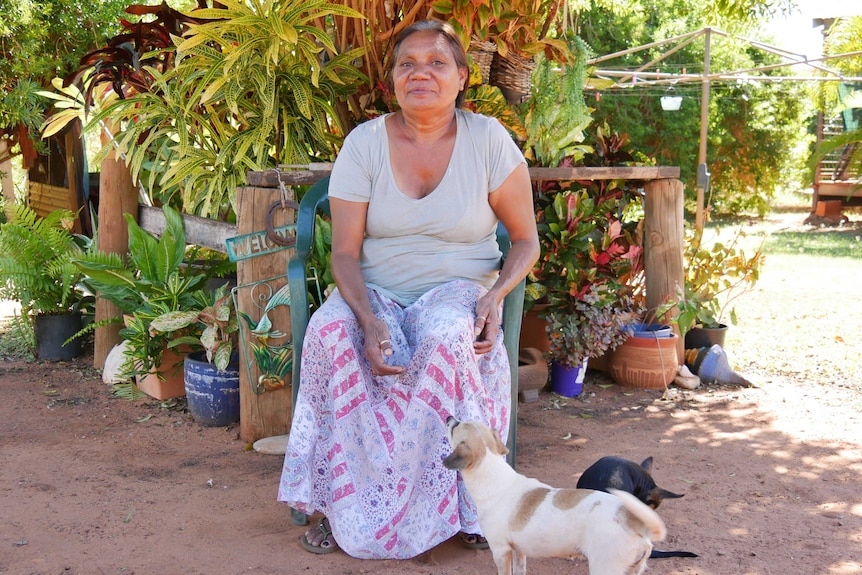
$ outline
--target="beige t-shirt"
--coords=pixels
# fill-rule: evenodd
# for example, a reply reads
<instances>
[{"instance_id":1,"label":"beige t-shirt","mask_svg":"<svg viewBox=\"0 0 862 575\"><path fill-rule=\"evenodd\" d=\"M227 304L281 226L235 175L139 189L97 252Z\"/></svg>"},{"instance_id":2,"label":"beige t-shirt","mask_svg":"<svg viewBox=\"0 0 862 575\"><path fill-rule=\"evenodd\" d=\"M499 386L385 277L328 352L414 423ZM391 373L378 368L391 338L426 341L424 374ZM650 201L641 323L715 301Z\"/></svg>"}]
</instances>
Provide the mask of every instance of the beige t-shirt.
<instances>
[{"instance_id":1,"label":"beige t-shirt","mask_svg":"<svg viewBox=\"0 0 862 575\"><path fill-rule=\"evenodd\" d=\"M390 162L398 162L398 151L389 149L384 116L359 125L348 135L334 165L329 186L329 196L343 200L369 203L360 263L363 276L368 285L403 305L409 305L430 289L456 279L466 279L490 288L498 276L501 255L496 242L497 219L488 202L489 194L498 188L519 164L525 161L522 153L503 126L494 118L457 110L457 134L449 166L438 187L422 199L409 198L396 185Z\"/></svg>"}]
</instances>

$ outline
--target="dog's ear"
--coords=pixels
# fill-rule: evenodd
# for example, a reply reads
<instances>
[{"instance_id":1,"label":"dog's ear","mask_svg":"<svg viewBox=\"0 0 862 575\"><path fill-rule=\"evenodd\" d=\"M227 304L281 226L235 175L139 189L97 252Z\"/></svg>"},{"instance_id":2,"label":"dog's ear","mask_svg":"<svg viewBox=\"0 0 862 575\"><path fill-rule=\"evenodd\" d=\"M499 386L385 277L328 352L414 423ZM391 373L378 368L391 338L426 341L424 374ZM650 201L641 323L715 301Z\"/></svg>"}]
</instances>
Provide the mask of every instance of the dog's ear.
<instances>
[{"instance_id":1,"label":"dog's ear","mask_svg":"<svg viewBox=\"0 0 862 575\"><path fill-rule=\"evenodd\" d=\"M684 494L678 494L656 487L647 494L647 497L645 503L649 506L654 509L658 508L661 503L664 499L676 498L680 498L684 496Z\"/></svg>"},{"instance_id":2,"label":"dog's ear","mask_svg":"<svg viewBox=\"0 0 862 575\"><path fill-rule=\"evenodd\" d=\"M469 452L462 441L443 461L444 467L451 470L461 470L466 468L469 463Z\"/></svg>"},{"instance_id":3,"label":"dog's ear","mask_svg":"<svg viewBox=\"0 0 862 575\"><path fill-rule=\"evenodd\" d=\"M641 467L649 473L651 473L651 470L653 462L653 458L654 457L650 456L644 460L641 464Z\"/></svg>"},{"instance_id":4,"label":"dog's ear","mask_svg":"<svg viewBox=\"0 0 862 575\"><path fill-rule=\"evenodd\" d=\"M495 447L498 454L503 455L508 455L509 451L508 449L502 441L499 432L494 428L493 433L495 440Z\"/></svg>"}]
</instances>

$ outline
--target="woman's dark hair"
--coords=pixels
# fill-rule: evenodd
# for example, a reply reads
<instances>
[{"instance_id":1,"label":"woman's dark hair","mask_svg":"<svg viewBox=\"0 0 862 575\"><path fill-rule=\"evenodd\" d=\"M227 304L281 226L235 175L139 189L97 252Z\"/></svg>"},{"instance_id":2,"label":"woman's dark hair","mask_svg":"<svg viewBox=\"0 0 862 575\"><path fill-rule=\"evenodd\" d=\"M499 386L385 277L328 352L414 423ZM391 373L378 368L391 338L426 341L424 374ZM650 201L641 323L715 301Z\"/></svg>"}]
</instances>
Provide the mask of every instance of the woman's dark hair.
<instances>
[{"instance_id":1,"label":"woman's dark hair","mask_svg":"<svg viewBox=\"0 0 862 575\"><path fill-rule=\"evenodd\" d=\"M467 55L463 44L451 25L445 22L431 19L415 22L404 29L397 36L387 68L388 81L390 88L394 90L391 73L397 59L399 49L403 41L414 33L428 31L436 32L448 42L452 50L458 68L466 68L469 72L469 65ZM461 107L464 101L468 81L456 98L455 104L457 108Z\"/></svg>"}]
</instances>

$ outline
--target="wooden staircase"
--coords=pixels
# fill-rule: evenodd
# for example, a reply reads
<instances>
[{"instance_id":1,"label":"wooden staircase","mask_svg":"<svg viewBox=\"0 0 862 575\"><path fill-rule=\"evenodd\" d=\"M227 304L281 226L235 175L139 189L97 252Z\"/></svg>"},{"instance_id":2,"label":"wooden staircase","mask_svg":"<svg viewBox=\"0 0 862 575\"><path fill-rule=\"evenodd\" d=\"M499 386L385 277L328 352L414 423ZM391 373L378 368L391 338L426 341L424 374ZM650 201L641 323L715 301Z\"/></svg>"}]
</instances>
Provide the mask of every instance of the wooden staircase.
<instances>
[{"instance_id":1,"label":"wooden staircase","mask_svg":"<svg viewBox=\"0 0 862 575\"><path fill-rule=\"evenodd\" d=\"M842 206L862 206L862 174L852 168L850 161L854 154L858 153L859 144L854 142L829 154L820 162L814 184L813 206L816 210L818 202L830 200L840 200ZM840 116L836 116L823 123L821 139L826 139L844 133L844 126Z\"/></svg>"}]
</instances>

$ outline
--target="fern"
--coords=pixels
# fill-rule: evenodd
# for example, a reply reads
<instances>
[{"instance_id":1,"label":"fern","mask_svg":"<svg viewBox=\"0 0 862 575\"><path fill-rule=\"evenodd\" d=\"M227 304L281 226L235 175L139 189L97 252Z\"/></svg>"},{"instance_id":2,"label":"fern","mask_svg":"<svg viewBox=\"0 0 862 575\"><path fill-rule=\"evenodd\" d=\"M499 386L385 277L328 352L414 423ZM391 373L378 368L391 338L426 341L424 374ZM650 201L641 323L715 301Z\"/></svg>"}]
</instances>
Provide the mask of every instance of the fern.
<instances>
[{"instance_id":1,"label":"fern","mask_svg":"<svg viewBox=\"0 0 862 575\"><path fill-rule=\"evenodd\" d=\"M583 87L586 76L586 61L589 55L587 46L580 38L573 36L570 43L571 52L574 56L574 61L562 65L562 70L556 70L557 64L541 57L533 75L533 88L530 100L524 110L524 124L527 128L527 146L531 147L539 164L546 166L558 166L564 157L573 155L585 138L583 132L592 120L583 96Z\"/></svg>"},{"instance_id":2,"label":"fern","mask_svg":"<svg viewBox=\"0 0 862 575\"><path fill-rule=\"evenodd\" d=\"M70 231L75 214L68 210L55 210L43 218L28 206L20 203L11 205L11 220L0 225L0 298L21 302L25 315L36 314L65 313L78 308L85 299L86 294L78 288L83 275L72 263L73 258L83 253L83 239L76 236Z\"/></svg>"}]
</instances>

